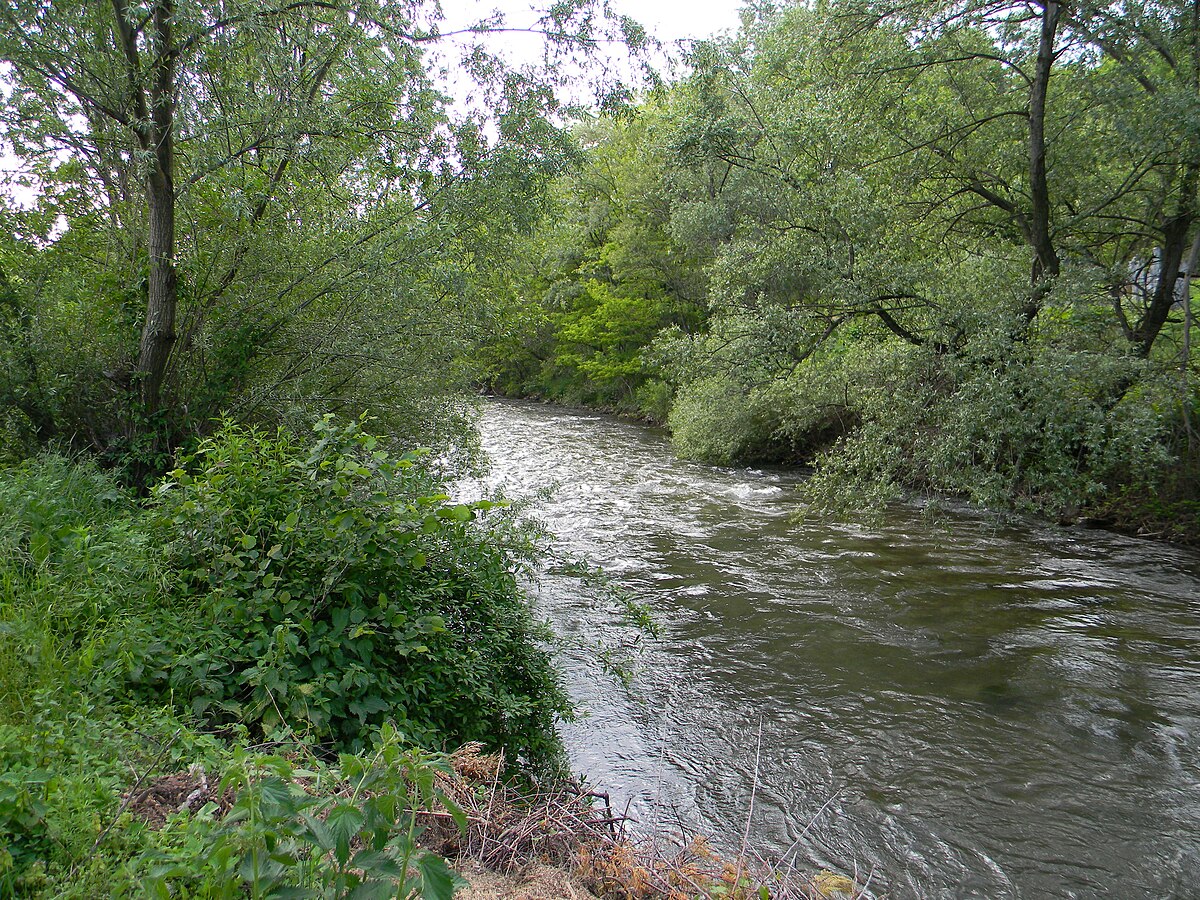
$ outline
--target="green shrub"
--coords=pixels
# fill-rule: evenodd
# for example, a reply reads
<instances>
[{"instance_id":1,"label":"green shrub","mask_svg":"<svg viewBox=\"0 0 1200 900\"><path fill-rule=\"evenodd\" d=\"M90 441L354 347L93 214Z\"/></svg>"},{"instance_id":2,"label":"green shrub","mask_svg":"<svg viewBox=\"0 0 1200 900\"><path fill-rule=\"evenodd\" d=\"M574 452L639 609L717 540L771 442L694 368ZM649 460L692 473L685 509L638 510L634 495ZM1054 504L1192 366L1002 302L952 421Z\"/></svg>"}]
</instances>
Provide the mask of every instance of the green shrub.
<instances>
[{"instance_id":1,"label":"green shrub","mask_svg":"<svg viewBox=\"0 0 1200 900\"><path fill-rule=\"evenodd\" d=\"M554 725L570 706L541 642L549 636L535 618L516 578L521 561L502 541L493 503L454 504L421 454L392 455L356 424L338 425L327 419L317 425L315 443L304 442L284 430L272 433L227 424L155 491L159 540L173 547L171 564L180 572L180 602L192 618L189 625L164 629L163 639L148 647L130 673L150 696L172 695L214 724L241 722L266 738L301 737L345 748L359 747L384 723L395 722L410 740L437 747L475 740L508 749L531 762L549 762L559 751Z\"/></svg>"},{"instance_id":2,"label":"green shrub","mask_svg":"<svg viewBox=\"0 0 1200 900\"><path fill-rule=\"evenodd\" d=\"M1052 361L1037 347L1009 349L1005 366L995 365L993 348L985 344L968 355L954 357L912 353L873 360L878 382L861 381L847 392L863 424L820 458L816 476L806 486L807 497L825 506L855 505L917 489L964 497L987 507L1013 506L1055 515L1101 502L1113 484L1141 484L1169 468L1172 460L1162 439L1163 426L1152 397L1139 395L1155 388L1155 381L1142 370L1146 364L1095 353L1058 351ZM1123 393L1122 384L1137 382L1137 392Z\"/></svg>"},{"instance_id":3,"label":"green shrub","mask_svg":"<svg viewBox=\"0 0 1200 900\"><path fill-rule=\"evenodd\" d=\"M447 758L403 746L398 733L386 728L370 755L342 755L334 765L312 758L296 759L239 752L221 780L219 790L236 792L230 809L222 816L215 815L217 806L209 801L194 817L176 817L134 864L135 877L155 897L227 898L291 896L389 898L422 896L426 900L448 900L462 882L440 857L418 847L418 811L437 802L465 826L465 817L453 802L436 789L437 772L450 773Z\"/></svg>"},{"instance_id":4,"label":"green shrub","mask_svg":"<svg viewBox=\"0 0 1200 900\"><path fill-rule=\"evenodd\" d=\"M727 465L746 461L770 442L771 428L755 408L746 392L730 378L723 376L710 376L685 385L679 392L669 415L668 422L675 450L681 456L719 465Z\"/></svg>"},{"instance_id":5,"label":"green shrub","mask_svg":"<svg viewBox=\"0 0 1200 900\"><path fill-rule=\"evenodd\" d=\"M313 896L447 897L455 883L443 861L417 848L415 805L428 801L442 756L412 748L414 739L441 746L477 739L535 763L556 762L555 718L569 709L517 576L531 545L503 506L450 503L433 465L417 453L394 457L357 426L319 423L314 441L228 425L143 505L92 464L47 455L0 471L0 897L188 896L209 898L276 895L291 890ZM233 809L181 813L156 832L134 815L127 802L137 788L196 768L223 782ZM287 760L247 750L250 743L286 735L354 750L329 763L327 749L293 741Z\"/></svg>"}]
</instances>

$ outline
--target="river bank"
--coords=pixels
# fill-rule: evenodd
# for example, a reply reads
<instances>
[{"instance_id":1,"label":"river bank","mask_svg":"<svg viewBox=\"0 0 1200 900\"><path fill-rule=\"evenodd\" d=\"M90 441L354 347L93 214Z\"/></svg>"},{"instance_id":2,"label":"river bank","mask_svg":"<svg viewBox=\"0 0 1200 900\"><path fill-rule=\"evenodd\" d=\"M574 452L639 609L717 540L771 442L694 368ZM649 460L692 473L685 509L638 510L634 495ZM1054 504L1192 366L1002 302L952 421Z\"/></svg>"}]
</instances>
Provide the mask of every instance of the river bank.
<instances>
[{"instance_id":1,"label":"river bank","mask_svg":"<svg viewBox=\"0 0 1200 900\"><path fill-rule=\"evenodd\" d=\"M446 800L441 784L455 761L442 750L476 740L507 751L525 777L548 777L562 770L562 748L554 723L571 709L517 574L528 562L517 538L522 532L499 503L454 503L444 479L422 452L394 453L361 425L324 418L307 435L226 423L141 498L91 461L46 454L0 470L0 897L271 896L287 888L321 896L421 894L444 899L454 884L446 862L415 841L423 812Z\"/></svg>"},{"instance_id":2,"label":"river bank","mask_svg":"<svg viewBox=\"0 0 1200 900\"><path fill-rule=\"evenodd\" d=\"M323 419L309 436L227 424L142 499L87 460L44 455L0 472L0 897L90 899L99 896L398 896L445 900L466 884L449 865L484 867L492 890L507 890L497 876L553 864L600 897L653 900L696 889L703 897L758 895L760 871L743 852L733 864L695 842L665 853L667 830L648 843L625 832L627 817L566 776L557 725L571 710L518 573L535 562L525 529L502 504L481 500L456 503L425 453L390 453L358 424ZM771 876L771 896L814 897L805 878Z\"/></svg>"}]
</instances>

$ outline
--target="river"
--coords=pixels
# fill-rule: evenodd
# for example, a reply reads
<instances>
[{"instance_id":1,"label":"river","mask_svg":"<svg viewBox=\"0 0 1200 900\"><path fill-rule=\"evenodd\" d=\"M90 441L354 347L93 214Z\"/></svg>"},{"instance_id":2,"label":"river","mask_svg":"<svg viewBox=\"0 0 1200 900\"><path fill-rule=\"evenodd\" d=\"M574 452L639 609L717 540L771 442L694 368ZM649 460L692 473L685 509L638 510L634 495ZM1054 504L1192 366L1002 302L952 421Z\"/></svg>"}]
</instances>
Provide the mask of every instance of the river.
<instances>
[{"instance_id":1,"label":"river","mask_svg":"<svg viewBox=\"0 0 1200 900\"><path fill-rule=\"evenodd\" d=\"M567 644L561 658L570 691L588 716L563 728L574 767L645 825L683 823L736 850L750 814L750 840L760 853L780 855L794 847L799 866L869 876L872 893L895 898L1200 897L1200 555L1148 541L1027 522L1002 524L966 509L926 516L917 505L899 507L871 525L797 519L799 474L711 467L674 459L661 431L596 415L512 402L488 403L481 425L484 447L494 462L490 479L518 498L553 483L557 489L536 508L566 554L587 556L650 606L663 630L636 655L636 674L627 686L603 673L595 642L614 647L634 637L609 605L586 602L575 579L546 575L537 585L538 602Z\"/></svg>"}]
</instances>

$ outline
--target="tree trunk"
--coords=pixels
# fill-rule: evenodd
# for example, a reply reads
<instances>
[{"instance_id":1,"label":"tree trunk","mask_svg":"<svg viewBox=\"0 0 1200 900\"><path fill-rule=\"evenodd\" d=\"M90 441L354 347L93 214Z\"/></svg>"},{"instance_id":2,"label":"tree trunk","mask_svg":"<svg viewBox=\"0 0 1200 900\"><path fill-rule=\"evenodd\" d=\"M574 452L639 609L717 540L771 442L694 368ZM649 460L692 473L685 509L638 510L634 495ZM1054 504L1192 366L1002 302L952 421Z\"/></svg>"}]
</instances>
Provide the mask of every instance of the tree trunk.
<instances>
[{"instance_id":1,"label":"tree trunk","mask_svg":"<svg viewBox=\"0 0 1200 900\"><path fill-rule=\"evenodd\" d=\"M1190 197L1196 191L1197 169L1190 167L1185 177L1178 212L1163 224L1158 274L1149 306L1134 331L1135 350L1142 359L1149 357L1154 344L1164 325L1177 298L1177 286L1181 273L1183 259L1189 245L1189 234L1195 219L1194 202Z\"/></svg>"},{"instance_id":2,"label":"tree trunk","mask_svg":"<svg viewBox=\"0 0 1200 900\"><path fill-rule=\"evenodd\" d=\"M147 178L147 195L149 211L149 279L146 317L141 337L137 370L141 402L146 413L153 413L159 408L164 377L171 350L176 340L175 319L177 300L177 277L174 261L174 226L175 200L172 179L157 172Z\"/></svg>"},{"instance_id":3,"label":"tree trunk","mask_svg":"<svg viewBox=\"0 0 1200 900\"><path fill-rule=\"evenodd\" d=\"M1022 314L1027 322L1031 322L1039 312L1042 300L1049 289L1050 283L1060 272L1060 261L1054 246L1051 234L1051 210L1047 171L1045 131L1047 92L1055 55L1055 45L1061 6L1052 0L1043 7L1040 39L1033 82L1031 88L1029 120L1029 166L1031 202L1029 235L1034 253L1031 275L1031 297Z\"/></svg>"},{"instance_id":4,"label":"tree trunk","mask_svg":"<svg viewBox=\"0 0 1200 900\"><path fill-rule=\"evenodd\" d=\"M163 384L172 348L176 341L177 275L175 265L175 207L173 134L174 88L173 1L166 0L155 5L153 16L154 53L151 74L149 114L149 147L154 162L147 176L149 275L147 312L140 343L137 371L143 413L152 414L159 410Z\"/></svg>"}]
</instances>

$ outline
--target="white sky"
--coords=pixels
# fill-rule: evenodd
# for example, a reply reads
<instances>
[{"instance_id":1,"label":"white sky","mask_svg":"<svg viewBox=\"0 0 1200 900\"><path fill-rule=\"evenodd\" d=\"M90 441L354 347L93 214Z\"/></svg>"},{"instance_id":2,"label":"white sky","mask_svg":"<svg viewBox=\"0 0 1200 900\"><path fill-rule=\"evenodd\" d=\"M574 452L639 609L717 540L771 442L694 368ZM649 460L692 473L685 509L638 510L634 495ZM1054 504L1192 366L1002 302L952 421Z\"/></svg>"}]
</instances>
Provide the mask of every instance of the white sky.
<instances>
[{"instance_id":1,"label":"white sky","mask_svg":"<svg viewBox=\"0 0 1200 900\"><path fill-rule=\"evenodd\" d=\"M735 33L740 23L740 10L743 0L607 0L613 13L630 17L642 25L663 47L663 53L656 56L655 66L669 75L668 59L678 59L680 49L695 41L724 33ZM505 27L517 29L532 27L554 0L442 0L443 18L439 24L443 33L465 29L497 13L503 15ZM513 64L537 63L542 57L543 39L532 34L502 33L483 38L482 42L490 52L498 54ZM619 72L632 72L626 63L627 53L622 46L613 46L607 57L599 47L600 56L592 62ZM451 74L449 88L451 95L460 96L470 89ZM433 56L444 62L453 57L451 46L445 46L433 51ZM580 84L579 96L571 96L571 100L587 102L585 86ZM589 73L580 71L581 78L586 81ZM472 43L471 38L463 38L464 43ZM626 76L635 84L637 77Z\"/></svg>"},{"instance_id":2,"label":"white sky","mask_svg":"<svg viewBox=\"0 0 1200 900\"><path fill-rule=\"evenodd\" d=\"M740 0L639 0L610 0L611 7L619 14L627 15L645 26L656 37L663 42L710 37L725 30L735 30L740 22L739 12ZM443 0L443 8L449 20L457 21L473 16L478 18L495 9L505 12L512 24L521 24L522 19L532 20L537 15L530 11L548 6L549 2L540 3L527 0Z\"/></svg>"},{"instance_id":3,"label":"white sky","mask_svg":"<svg viewBox=\"0 0 1200 900\"><path fill-rule=\"evenodd\" d=\"M740 3L736 0L643 0L639 3L634 0L615 0L613 6L623 14L628 15L642 23L660 40L667 41L689 38L707 38L724 31L735 31L740 23Z\"/></svg>"},{"instance_id":4,"label":"white sky","mask_svg":"<svg viewBox=\"0 0 1200 900\"><path fill-rule=\"evenodd\" d=\"M735 33L740 24L742 0L607 0L612 14L628 16L639 23L661 44L662 51L651 55L647 61L670 81L683 73L678 65L684 51L692 42L724 33ZM444 66L447 71L442 87L455 101L451 107L459 112L482 105L486 107L492 101L461 73L457 61L462 50L477 42L512 65L538 64L542 59L545 40L538 35L507 31L482 37L462 35L436 47L426 48L433 67ZM618 43L594 47L588 54L587 65L561 62L560 76L566 79L559 91L561 100L586 106L596 102L599 83L616 78L638 91L645 83L624 46ZM443 17L439 23L443 35L458 32L500 14L507 29L532 28L554 0L442 0Z\"/></svg>"}]
</instances>

